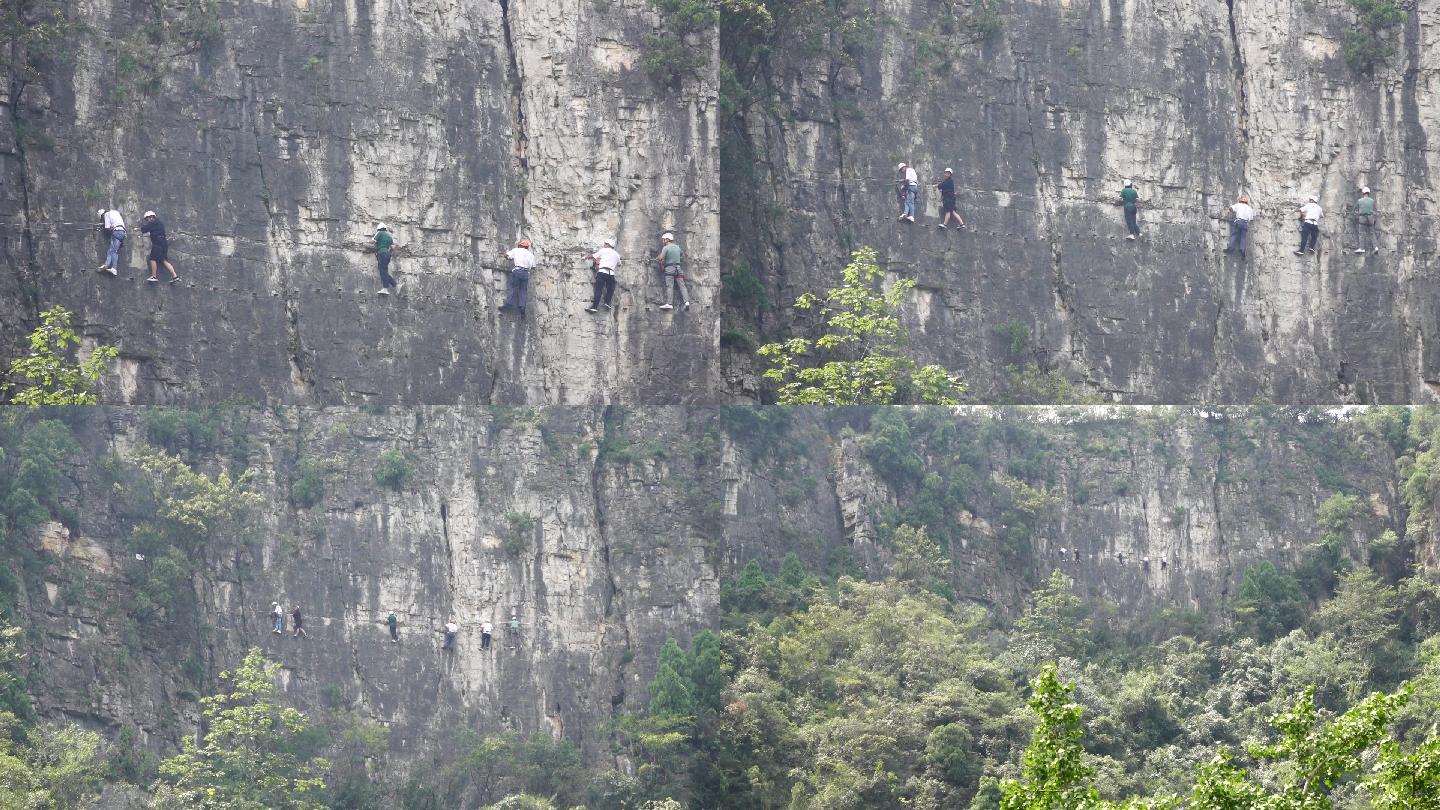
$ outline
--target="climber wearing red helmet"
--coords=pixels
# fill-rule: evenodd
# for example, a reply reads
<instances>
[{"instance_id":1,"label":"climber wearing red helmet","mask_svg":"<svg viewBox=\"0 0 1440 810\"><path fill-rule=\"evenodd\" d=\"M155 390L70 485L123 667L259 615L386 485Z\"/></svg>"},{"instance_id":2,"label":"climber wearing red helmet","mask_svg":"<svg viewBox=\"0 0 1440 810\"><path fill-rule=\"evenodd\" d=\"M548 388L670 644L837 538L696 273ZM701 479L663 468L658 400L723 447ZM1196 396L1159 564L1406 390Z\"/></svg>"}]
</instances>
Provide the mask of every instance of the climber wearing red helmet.
<instances>
[{"instance_id":1,"label":"climber wearing red helmet","mask_svg":"<svg viewBox=\"0 0 1440 810\"><path fill-rule=\"evenodd\" d=\"M525 317L528 294L528 284L530 273L536 265L536 259L530 248L531 243L528 239L522 238L517 242L517 247L511 249L505 255L511 264L511 270L507 280L506 298L499 310L503 311L513 307L517 309L521 318Z\"/></svg>"}]
</instances>

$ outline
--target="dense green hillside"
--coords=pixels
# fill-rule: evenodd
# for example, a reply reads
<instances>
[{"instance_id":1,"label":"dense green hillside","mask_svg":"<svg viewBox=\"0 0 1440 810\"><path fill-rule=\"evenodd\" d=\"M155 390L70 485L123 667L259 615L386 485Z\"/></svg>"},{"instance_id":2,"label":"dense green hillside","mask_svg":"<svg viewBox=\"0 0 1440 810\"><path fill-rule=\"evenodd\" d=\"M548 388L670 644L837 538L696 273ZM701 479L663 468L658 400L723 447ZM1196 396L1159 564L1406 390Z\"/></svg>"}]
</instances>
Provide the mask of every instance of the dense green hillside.
<instances>
[{"instance_id":1,"label":"dense green hillside","mask_svg":"<svg viewBox=\"0 0 1440 810\"><path fill-rule=\"evenodd\" d=\"M1440 411L1392 408L1344 414L1258 407L1238 411L782 409L651 410L273 409L229 406L194 410L62 408L0 412L4 621L0 807L102 806L407 808L491 807L632 808L1066 807L1135 799L1200 808L1432 807L1440 700L1440 620L1433 521L1440 484ZM268 632L271 593L306 607L306 638ZM480 648L476 626L504 604L524 616L520 631L498 628L494 650ZM460 617L458 649L440 649L439 625ZM399 608L400 642L387 637L384 614Z\"/></svg>"}]
</instances>

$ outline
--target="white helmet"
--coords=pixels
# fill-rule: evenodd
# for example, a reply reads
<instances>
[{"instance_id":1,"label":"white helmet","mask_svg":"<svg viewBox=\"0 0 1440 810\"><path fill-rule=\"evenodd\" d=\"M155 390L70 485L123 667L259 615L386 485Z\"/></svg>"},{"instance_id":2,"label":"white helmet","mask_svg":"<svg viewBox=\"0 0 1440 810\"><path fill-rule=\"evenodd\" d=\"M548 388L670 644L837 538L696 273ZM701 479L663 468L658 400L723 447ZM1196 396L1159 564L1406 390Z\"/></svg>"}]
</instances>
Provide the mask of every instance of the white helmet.
<instances>
[{"instance_id":1,"label":"white helmet","mask_svg":"<svg viewBox=\"0 0 1440 810\"><path fill-rule=\"evenodd\" d=\"M1307 197L1307 201L1313 203L1318 202L1317 196L1311 195Z\"/></svg>"},{"instance_id":2,"label":"white helmet","mask_svg":"<svg viewBox=\"0 0 1440 810\"><path fill-rule=\"evenodd\" d=\"M949 167L947 167L943 170L945 174L953 174L953 170Z\"/></svg>"},{"instance_id":3,"label":"white helmet","mask_svg":"<svg viewBox=\"0 0 1440 810\"><path fill-rule=\"evenodd\" d=\"M1124 182L1124 186L1127 187L1132 187L1133 185L1132 181L1130 179L1126 179Z\"/></svg>"},{"instance_id":4,"label":"white helmet","mask_svg":"<svg viewBox=\"0 0 1440 810\"><path fill-rule=\"evenodd\" d=\"M376 225L376 231L383 230L388 230L387 225L383 222L378 222Z\"/></svg>"},{"instance_id":5,"label":"white helmet","mask_svg":"<svg viewBox=\"0 0 1440 810\"><path fill-rule=\"evenodd\" d=\"M661 239L664 241L674 241L673 233L667 232L662 235Z\"/></svg>"},{"instance_id":6,"label":"white helmet","mask_svg":"<svg viewBox=\"0 0 1440 810\"><path fill-rule=\"evenodd\" d=\"M1361 189L1362 194L1369 194L1371 189L1367 186L1363 186Z\"/></svg>"},{"instance_id":7,"label":"white helmet","mask_svg":"<svg viewBox=\"0 0 1440 810\"><path fill-rule=\"evenodd\" d=\"M98 216L103 218L107 210L102 208L97 211L97 216Z\"/></svg>"},{"instance_id":8,"label":"white helmet","mask_svg":"<svg viewBox=\"0 0 1440 810\"><path fill-rule=\"evenodd\" d=\"M611 238L607 238L602 241L602 245L608 247L614 247L614 243Z\"/></svg>"},{"instance_id":9,"label":"white helmet","mask_svg":"<svg viewBox=\"0 0 1440 810\"><path fill-rule=\"evenodd\" d=\"M897 167L897 171L900 171L906 168L907 164L903 162L900 162Z\"/></svg>"},{"instance_id":10,"label":"white helmet","mask_svg":"<svg viewBox=\"0 0 1440 810\"><path fill-rule=\"evenodd\" d=\"M142 218L147 218L156 217L155 211L151 210L147 210L142 216Z\"/></svg>"}]
</instances>

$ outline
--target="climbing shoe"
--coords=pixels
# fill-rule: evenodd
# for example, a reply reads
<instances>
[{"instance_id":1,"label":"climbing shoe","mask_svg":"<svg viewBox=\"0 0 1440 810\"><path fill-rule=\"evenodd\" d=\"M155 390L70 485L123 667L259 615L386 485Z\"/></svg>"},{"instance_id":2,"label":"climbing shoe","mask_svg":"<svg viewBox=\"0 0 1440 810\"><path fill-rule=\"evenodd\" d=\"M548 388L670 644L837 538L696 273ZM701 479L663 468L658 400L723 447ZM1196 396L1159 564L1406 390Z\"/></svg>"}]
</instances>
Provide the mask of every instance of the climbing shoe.
<instances>
[{"instance_id":1,"label":"climbing shoe","mask_svg":"<svg viewBox=\"0 0 1440 810\"><path fill-rule=\"evenodd\" d=\"M946 229L947 227L943 222L938 224L938 227L942 229Z\"/></svg>"},{"instance_id":2,"label":"climbing shoe","mask_svg":"<svg viewBox=\"0 0 1440 810\"><path fill-rule=\"evenodd\" d=\"M147 278L147 282L157 282L160 280L155 276L151 276Z\"/></svg>"},{"instance_id":3,"label":"climbing shoe","mask_svg":"<svg viewBox=\"0 0 1440 810\"><path fill-rule=\"evenodd\" d=\"M377 295L385 295L387 296L391 294L388 288L383 288L379 291L377 291Z\"/></svg>"},{"instance_id":4,"label":"climbing shoe","mask_svg":"<svg viewBox=\"0 0 1440 810\"><path fill-rule=\"evenodd\" d=\"M595 306L591 306L586 308L585 312L586 311L590 313L595 313L599 311Z\"/></svg>"},{"instance_id":5,"label":"climbing shoe","mask_svg":"<svg viewBox=\"0 0 1440 810\"><path fill-rule=\"evenodd\" d=\"M674 309L672 305L667 303L660 306L659 307L660 310L669 310Z\"/></svg>"},{"instance_id":6,"label":"climbing shoe","mask_svg":"<svg viewBox=\"0 0 1440 810\"><path fill-rule=\"evenodd\" d=\"M172 277L169 282L170 284L174 284L180 281L181 279L177 276Z\"/></svg>"}]
</instances>

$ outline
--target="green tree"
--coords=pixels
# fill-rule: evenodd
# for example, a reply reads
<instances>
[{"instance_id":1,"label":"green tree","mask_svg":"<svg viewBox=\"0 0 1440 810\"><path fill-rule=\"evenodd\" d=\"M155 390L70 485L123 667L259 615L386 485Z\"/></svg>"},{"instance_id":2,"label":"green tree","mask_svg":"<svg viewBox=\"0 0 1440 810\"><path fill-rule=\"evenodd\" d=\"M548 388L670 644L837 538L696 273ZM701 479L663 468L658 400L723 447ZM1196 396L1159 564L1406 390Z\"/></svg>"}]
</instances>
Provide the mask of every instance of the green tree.
<instances>
[{"instance_id":1,"label":"green tree","mask_svg":"<svg viewBox=\"0 0 1440 810\"><path fill-rule=\"evenodd\" d=\"M1371 796L1374 807L1390 810L1440 810L1440 739L1433 735L1411 752L1404 751L1400 743L1392 740L1382 743L1378 758L1365 785Z\"/></svg>"},{"instance_id":2,"label":"green tree","mask_svg":"<svg viewBox=\"0 0 1440 810\"><path fill-rule=\"evenodd\" d=\"M1080 705L1072 700L1074 685L1060 682L1054 664L1046 664L1031 684L1033 692L1028 704L1039 720L1023 757L1020 779L1006 779L1001 784L1001 810L1077 810L1096 805L1099 797L1091 784L1095 771L1084 763L1082 711Z\"/></svg>"},{"instance_id":3,"label":"green tree","mask_svg":"<svg viewBox=\"0 0 1440 810\"><path fill-rule=\"evenodd\" d=\"M1059 569L1052 571L1045 585L1035 593L1033 606L1016 623L1016 629L1021 637L1030 640L1045 657L1067 656L1081 658L1092 649L1091 636L1088 624L1091 612L1084 600L1071 593L1067 577Z\"/></svg>"},{"instance_id":4,"label":"green tree","mask_svg":"<svg viewBox=\"0 0 1440 810\"><path fill-rule=\"evenodd\" d=\"M1357 27L1346 33L1342 48L1343 55L1348 65L1358 72L1367 72L1377 64L1386 60L1394 53L1394 47L1386 38L1384 32L1405 20L1406 14L1394 0L1347 0L1357 16Z\"/></svg>"},{"instance_id":5,"label":"green tree","mask_svg":"<svg viewBox=\"0 0 1440 810\"><path fill-rule=\"evenodd\" d=\"M80 339L71 326L71 313L63 307L56 306L41 313L41 324L29 336L29 354L12 359L7 380L0 388L0 394L7 394L15 404L34 406L47 405L89 405L97 403L97 396L94 391L109 364L119 353L113 346L97 345L83 360L73 361L67 359L71 348L79 345Z\"/></svg>"},{"instance_id":6,"label":"green tree","mask_svg":"<svg viewBox=\"0 0 1440 810\"><path fill-rule=\"evenodd\" d=\"M686 717L695 715L694 687L688 676L691 668L686 654L673 639L669 639L661 649L656 675L646 687L651 699L649 712L653 716L662 717L667 716Z\"/></svg>"},{"instance_id":7,"label":"green tree","mask_svg":"<svg viewBox=\"0 0 1440 810\"><path fill-rule=\"evenodd\" d=\"M895 529L892 539L894 558L891 574L898 580L912 583L924 589L940 592L944 590L946 585L945 575L948 570L948 560L940 546L929 538L924 528L918 529L902 524Z\"/></svg>"},{"instance_id":8,"label":"green tree","mask_svg":"<svg viewBox=\"0 0 1440 810\"><path fill-rule=\"evenodd\" d=\"M1269 560L1247 567L1242 579L1238 596L1233 606L1233 614L1239 628L1262 642L1268 642L1288 632L1302 623L1309 603L1295 577L1280 573Z\"/></svg>"},{"instance_id":9,"label":"green tree","mask_svg":"<svg viewBox=\"0 0 1440 810\"><path fill-rule=\"evenodd\" d=\"M865 247L855 251L843 272L844 285L830 290L823 298L807 293L796 299L795 308L802 311L817 310L826 332L816 339L800 337L761 346L757 353L770 364L763 376L778 384L778 401L782 404L836 405L929 403L954 405L965 389L959 378L937 364L923 366L905 354L909 336L900 321L899 308L916 281L901 278L884 290L882 273L874 249Z\"/></svg>"},{"instance_id":10,"label":"green tree","mask_svg":"<svg viewBox=\"0 0 1440 810\"><path fill-rule=\"evenodd\" d=\"M0 715L0 807L30 810L64 810L87 806L100 795L105 765L99 755L100 739L97 734L72 726L43 725L27 729L19 726L14 716L7 712ZM13 739L18 734L27 739L18 743Z\"/></svg>"},{"instance_id":11,"label":"green tree","mask_svg":"<svg viewBox=\"0 0 1440 810\"><path fill-rule=\"evenodd\" d=\"M266 659L258 648L251 648L239 668L219 674L232 690L201 699L207 729L201 742L186 738L181 752L160 765L161 778L154 786L156 810L269 810L325 810L321 797L326 785L323 776L329 765L324 759L295 753L309 725L301 711L275 703L274 675L280 664Z\"/></svg>"},{"instance_id":12,"label":"green tree","mask_svg":"<svg viewBox=\"0 0 1440 810\"><path fill-rule=\"evenodd\" d=\"M1391 720L1408 699L1409 691L1403 690L1394 694L1374 693L1330 723L1322 723L1314 701L1314 688L1306 690L1294 706L1273 716L1269 722L1280 737L1275 743L1251 747L1250 754L1261 761L1282 761L1286 767L1279 769L1282 776L1278 802L1272 802L1270 806L1286 810L1329 810L1332 806L1328 796L1343 778L1354 775L1360 768L1362 754L1381 741Z\"/></svg>"},{"instance_id":13,"label":"green tree","mask_svg":"<svg viewBox=\"0 0 1440 810\"><path fill-rule=\"evenodd\" d=\"M697 634L692 640L689 664L689 679L693 688L693 700L697 709L713 713L720 711L724 684L723 656L719 637L708 629Z\"/></svg>"}]
</instances>

